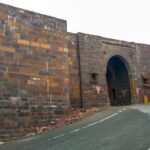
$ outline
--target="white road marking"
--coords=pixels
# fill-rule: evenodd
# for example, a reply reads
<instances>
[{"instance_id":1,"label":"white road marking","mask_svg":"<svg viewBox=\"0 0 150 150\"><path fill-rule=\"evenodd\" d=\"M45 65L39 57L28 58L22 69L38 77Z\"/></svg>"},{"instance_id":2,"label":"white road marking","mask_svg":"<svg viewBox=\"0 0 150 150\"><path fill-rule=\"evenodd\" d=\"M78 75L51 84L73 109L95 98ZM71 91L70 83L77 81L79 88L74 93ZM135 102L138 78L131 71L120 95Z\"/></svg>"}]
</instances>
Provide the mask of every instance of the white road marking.
<instances>
[{"instance_id":1,"label":"white road marking","mask_svg":"<svg viewBox=\"0 0 150 150\"><path fill-rule=\"evenodd\" d=\"M121 110L117 111L120 113L123 111Z\"/></svg>"},{"instance_id":2,"label":"white road marking","mask_svg":"<svg viewBox=\"0 0 150 150\"><path fill-rule=\"evenodd\" d=\"M60 134L60 135L53 137L53 139L57 139L64 136L64 134Z\"/></svg>"},{"instance_id":3,"label":"white road marking","mask_svg":"<svg viewBox=\"0 0 150 150\"><path fill-rule=\"evenodd\" d=\"M100 123L113 117L117 115L119 113L115 113L111 115L97 122Z\"/></svg>"},{"instance_id":4,"label":"white road marking","mask_svg":"<svg viewBox=\"0 0 150 150\"><path fill-rule=\"evenodd\" d=\"M99 123L101 123L117 115L120 111L117 113L115 113L103 119L92 123L88 125L84 126L81 128L80 128L70 131L70 134L80 131L81 129L85 129L89 127L93 126ZM63 133L62 134L52 137L52 139L57 139L62 137L66 135ZM24 148L23 146L23 149L27 149L28 147L29 146L25 146ZM46 141L42 141L40 142L41 144L46 142ZM48 139L46 140L48 141L52 141L51 140L50 138ZM39 143L37 143L36 145L35 143L35 147L37 145L38 147ZM28 140L30 139L25 139ZM150 150L149 148L148 150Z\"/></svg>"},{"instance_id":5,"label":"white road marking","mask_svg":"<svg viewBox=\"0 0 150 150\"><path fill-rule=\"evenodd\" d=\"M81 128L84 129L85 129L89 127L97 124L100 123L104 122L104 121L109 119L117 115L119 113L115 113L103 119L96 122L90 124L83 127Z\"/></svg>"},{"instance_id":6,"label":"white road marking","mask_svg":"<svg viewBox=\"0 0 150 150\"><path fill-rule=\"evenodd\" d=\"M87 128L96 124L98 124L98 120L97 122L92 123L86 126L82 127L83 129Z\"/></svg>"},{"instance_id":7,"label":"white road marking","mask_svg":"<svg viewBox=\"0 0 150 150\"><path fill-rule=\"evenodd\" d=\"M84 126L83 128L82 126L82 129L86 129L87 127L88 126Z\"/></svg>"},{"instance_id":8,"label":"white road marking","mask_svg":"<svg viewBox=\"0 0 150 150\"><path fill-rule=\"evenodd\" d=\"M81 128L77 129L76 129L70 132L71 133L77 132L82 129L79 129Z\"/></svg>"}]
</instances>

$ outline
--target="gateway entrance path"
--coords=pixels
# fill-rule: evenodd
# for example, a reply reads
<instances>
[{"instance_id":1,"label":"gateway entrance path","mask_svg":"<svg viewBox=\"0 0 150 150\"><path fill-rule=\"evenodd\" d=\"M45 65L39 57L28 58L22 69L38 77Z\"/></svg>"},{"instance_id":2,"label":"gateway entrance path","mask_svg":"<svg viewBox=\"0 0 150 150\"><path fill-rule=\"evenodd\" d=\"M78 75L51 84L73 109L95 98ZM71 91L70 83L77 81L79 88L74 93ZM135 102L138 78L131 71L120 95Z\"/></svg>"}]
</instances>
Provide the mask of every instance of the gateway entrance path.
<instances>
[{"instance_id":1,"label":"gateway entrance path","mask_svg":"<svg viewBox=\"0 0 150 150\"><path fill-rule=\"evenodd\" d=\"M129 71L130 73L129 67L126 61L121 57L116 55L116 56L111 57L109 61L108 60L106 76L107 81L107 85L108 93L111 105L115 106L120 105L127 105L131 104L131 95L130 90L129 75Z\"/></svg>"},{"instance_id":2,"label":"gateway entrance path","mask_svg":"<svg viewBox=\"0 0 150 150\"><path fill-rule=\"evenodd\" d=\"M2 150L11 150L9 149L18 150L92 150L128 150L126 149L133 150L148 150L150 147L149 136L150 138L150 105L146 106L140 105L135 106L121 107L111 107L101 112L98 112L92 116L89 117L70 125L51 131L47 133L36 136L33 136L14 141L1 145L0 148Z\"/></svg>"}]
</instances>

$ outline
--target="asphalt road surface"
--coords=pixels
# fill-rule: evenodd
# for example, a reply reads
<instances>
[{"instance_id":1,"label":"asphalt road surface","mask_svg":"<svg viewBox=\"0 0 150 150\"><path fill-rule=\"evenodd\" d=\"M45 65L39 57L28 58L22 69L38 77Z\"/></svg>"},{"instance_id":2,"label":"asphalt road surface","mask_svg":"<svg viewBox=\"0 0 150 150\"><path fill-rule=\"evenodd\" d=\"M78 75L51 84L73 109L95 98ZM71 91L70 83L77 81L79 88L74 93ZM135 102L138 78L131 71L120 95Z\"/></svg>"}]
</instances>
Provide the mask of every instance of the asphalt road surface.
<instances>
[{"instance_id":1,"label":"asphalt road surface","mask_svg":"<svg viewBox=\"0 0 150 150\"><path fill-rule=\"evenodd\" d=\"M55 129L44 134L28 137L17 140L0 145L0 150L150 150L150 106L131 106L127 107L111 107L106 110L98 112L90 117L86 118L75 123L58 129Z\"/></svg>"}]
</instances>

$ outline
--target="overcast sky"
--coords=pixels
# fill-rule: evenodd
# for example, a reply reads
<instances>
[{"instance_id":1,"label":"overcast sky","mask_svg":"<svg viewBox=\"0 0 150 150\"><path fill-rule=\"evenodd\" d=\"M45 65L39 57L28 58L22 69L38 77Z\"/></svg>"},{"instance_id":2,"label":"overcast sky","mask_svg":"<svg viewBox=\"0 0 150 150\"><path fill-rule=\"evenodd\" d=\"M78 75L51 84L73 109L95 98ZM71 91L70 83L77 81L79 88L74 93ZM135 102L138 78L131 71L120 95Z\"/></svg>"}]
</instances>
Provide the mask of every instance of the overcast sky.
<instances>
[{"instance_id":1,"label":"overcast sky","mask_svg":"<svg viewBox=\"0 0 150 150\"><path fill-rule=\"evenodd\" d=\"M76 33L81 32L98 35L111 38L130 41L150 44L150 0L0 0L1 3L9 4L18 7L45 14L67 20L68 26L68 31Z\"/></svg>"}]
</instances>

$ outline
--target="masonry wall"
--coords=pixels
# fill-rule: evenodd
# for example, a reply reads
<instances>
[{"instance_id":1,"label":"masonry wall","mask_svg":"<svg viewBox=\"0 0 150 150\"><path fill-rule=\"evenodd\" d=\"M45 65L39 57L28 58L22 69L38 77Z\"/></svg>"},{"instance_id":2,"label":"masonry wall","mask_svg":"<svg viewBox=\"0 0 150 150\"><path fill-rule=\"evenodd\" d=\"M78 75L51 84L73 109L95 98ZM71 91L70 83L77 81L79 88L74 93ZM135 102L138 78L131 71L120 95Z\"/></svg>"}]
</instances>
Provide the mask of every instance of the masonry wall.
<instances>
[{"instance_id":1,"label":"masonry wall","mask_svg":"<svg viewBox=\"0 0 150 150\"><path fill-rule=\"evenodd\" d=\"M96 36L79 33L77 36L78 36L79 51L80 63L81 75L82 93L82 97L83 105L84 107L99 106L106 105L104 104L108 103L107 99L105 78L104 73L105 68L101 66L103 66L103 58L102 60L103 55L101 50L100 50L102 45L100 37L96 37ZM98 75L98 81L97 85L101 85L104 90L103 92L102 90L101 96L98 95L96 90L95 85L91 84L90 81L90 73L97 73Z\"/></svg>"},{"instance_id":2,"label":"masonry wall","mask_svg":"<svg viewBox=\"0 0 150 150\"><path fill-rule=\"evenodd\" d=\"M66 40L67 32L67 28L66 21L43 15L21 9L12 7L6 5L0 4L0 84L0 132L1 130L0 136L6 136L5 131L9 132L16 134L16 130L22 131L25 129L28 131L33 126L42 126L48 124L54 116L54 114L58 116L64 114L66 110L70 107L70 81L69 66L68 62L69 58L68 47Z\"/></svg>"},{"instance_id":3,"label":"masonry wall","mask_svg":"<svg viewBox=\"0 0 150 150\"><path fill-rule=\"evenodd\" d=\"M135 64L136 68L135 68L137 76L136 83L137 84L136 87L137 89L138 103L143 103L144 99L144 96L148 96L150 102L150 45L139 44L135 44L136 56L135 60L136 60Z\"/></svg>"},{"instance_id":4,"label":"masonry wall","mask_svg":"<svg viewBox=\"0 0 150 150\"><path fill-rule=\"evenodd\" d=\"M69 52L69 60L68 64L69 62L70 78L70 103L72 107L76 108L80 108L82 104L81 105L80 84L80 80L79 63L79 59L77 38L76 34L68 33L67 38L66 36Z\"/></svg>"},{"instance_id":5,"label":"masonry wall","mask_svg":"<svg viewBox=\"0 0 150 150\"><path fill-rule=\"evenodd\" d=\"M106 78L106 74L107 64L111 57L118 55L125 59L127 63L129 66L129 76L131 92L132 103L136 103L138 102L137 98L136 89L136 79L137 75L135 71L136 66L135 64L136 62L135 57L137 57L136 50L133 43L122 41L104 38L102 37L80 33L76 36L78 36L79 46L80 64L81 70L82 93L82 95L83 103L85 107L98 106L110 105L110 101L108 97ZM97 74L97 82L92 84L91 79L91 75L92 73ZM98 93L97 88L97 87L101 89Z\"/></svg>"}]
</instances>

